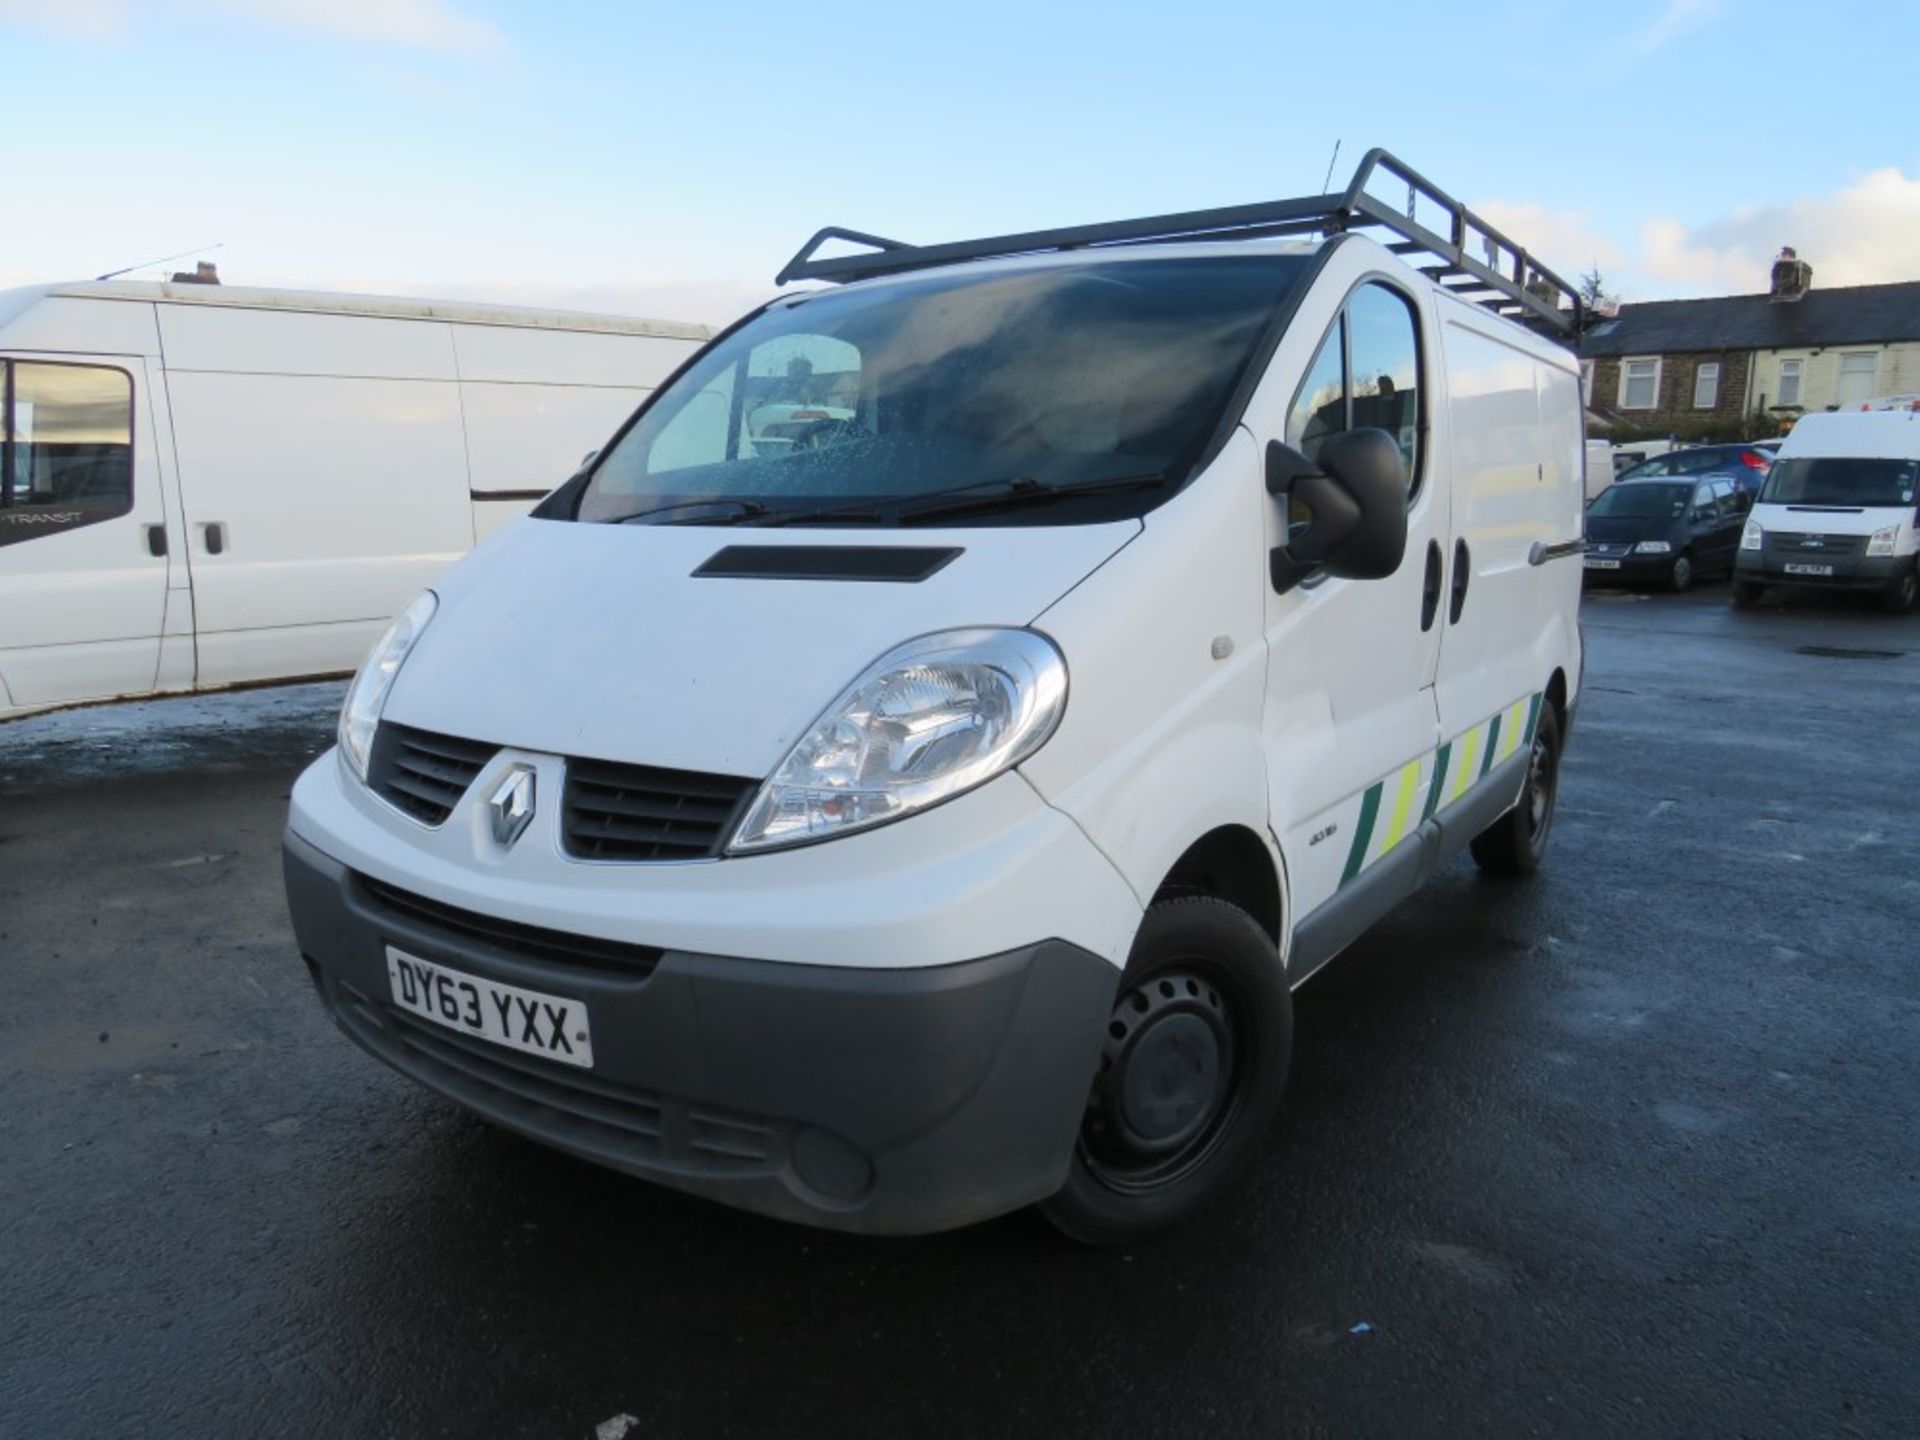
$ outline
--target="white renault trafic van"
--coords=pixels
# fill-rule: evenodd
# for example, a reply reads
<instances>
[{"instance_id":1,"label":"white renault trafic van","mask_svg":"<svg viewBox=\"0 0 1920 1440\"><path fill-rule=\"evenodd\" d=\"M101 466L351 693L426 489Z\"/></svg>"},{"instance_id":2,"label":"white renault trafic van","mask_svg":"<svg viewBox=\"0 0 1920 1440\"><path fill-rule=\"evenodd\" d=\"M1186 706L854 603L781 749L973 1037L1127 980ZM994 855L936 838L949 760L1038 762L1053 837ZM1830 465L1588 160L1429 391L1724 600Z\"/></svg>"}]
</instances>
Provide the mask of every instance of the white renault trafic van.
<instances>
[{"instance_id":1,"label":"white renault trafic van","mask_svg":"<svg viewBox=\"0 0 1920 1440\"><path fill-rule=\"evenodd\" d=\"M1920 540L1915 533L1916 507L1920 505L1920 412L1888 411L1820 413L1800 418L1782 445L1743 531L1731 599L1736 606L1752 607L1772 585L1877 592L1884 608L1896 614L1911 610L1920 596Z\"/></svg>"},{"instance_id":2,"label":"white renault trafic van","mask_svg":"<svg viewBox=\"0 0 1920 1440\"><path fill-rule=\"evenodd\" d=\"M780 298L719 336L644 405L593 466L414 600L370 657L347 698L337 744L295 787L284 857L294 927L322 999L349 1036L390 1065L508 1128L630 1173L770 1214L856 1231L936 1231L1035 1202L1075 1237L1121 1242L1192 1214L1266 1135L1289 1068L1292 991L1460 849L1504 876L1533 871L1552 832L1557 766L1579 693L1583 420L1576 360L1519 321L1572 333L1572 292L1415 175L1375 152L1345 194L925 249L823 231L782 275L844 282ZM1399 177L1474 253L1365 191L1376 171ZM745 419L780 406L771 446ZM869 253L818 259L836 235ZM1389 228L1394 248L1349 231Z\"/></svg>"}]
</instances>

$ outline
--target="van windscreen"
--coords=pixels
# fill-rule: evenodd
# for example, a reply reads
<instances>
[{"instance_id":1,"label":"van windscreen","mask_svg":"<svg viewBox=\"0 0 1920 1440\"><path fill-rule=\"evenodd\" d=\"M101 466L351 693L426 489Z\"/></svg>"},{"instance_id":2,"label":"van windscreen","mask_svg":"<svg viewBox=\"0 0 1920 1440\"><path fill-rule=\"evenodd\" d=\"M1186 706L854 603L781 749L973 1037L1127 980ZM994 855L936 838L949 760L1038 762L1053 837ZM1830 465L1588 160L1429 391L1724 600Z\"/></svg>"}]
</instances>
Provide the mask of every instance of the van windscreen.
<instances>
[{"instance_id":1,"label":"van windscreen","mask_svg":"<svg viewBox=\"0 0 1920 1440\"><path fill-rule=\"evenodd\" d=\"M1760 496L1760 503L1823 505L1850 507L1904 506L1916 503L1916 489L1920 487L1920 461L1882 458L1842 457L1807 457L1776 460Z\"/></svg>"},{"instance_id":2,"label":"van windscreen","mask_svg":"<svg viewBox=\"0 0 1920 1440\"><path fill-rule=\"evenodd\" d=\"M1139 258L946 274L810 294L777 303L721 339L663 391L600 460L582 492L576 519L601 522L701 523L804 520L813 512L842 525L890 523L936 492L977 492L986 502L938 506L972 522L1073 523L1140 513L1182 483L1206 448L1277 309L1304 271L1304 256L1225 256L1198 258ZM996 518L992 496L1000 491L1059 503L1013 505ZM937 508L923 505L911 518L932 519Z\"/></svg>"}]
</instances>

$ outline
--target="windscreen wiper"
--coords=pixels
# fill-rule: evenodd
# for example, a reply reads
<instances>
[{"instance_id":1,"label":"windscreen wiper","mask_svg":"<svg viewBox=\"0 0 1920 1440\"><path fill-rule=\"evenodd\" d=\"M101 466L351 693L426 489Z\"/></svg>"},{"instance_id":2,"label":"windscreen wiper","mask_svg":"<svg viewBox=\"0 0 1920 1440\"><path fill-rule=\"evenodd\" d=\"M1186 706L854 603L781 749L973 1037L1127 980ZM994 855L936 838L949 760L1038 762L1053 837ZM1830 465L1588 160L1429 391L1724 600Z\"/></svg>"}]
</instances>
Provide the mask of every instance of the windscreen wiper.
<instances>
[{"instance_id":1,"label":"windscreen wiper","mask_svg":"<svg viewBox=\"0 0 1920 1440\"><path fill-rule=\"evenodd\" d=\"M710 517L715 523L732 524L767 514L768 507L760 502L736 497L709 497L696 499L690 498L653 507L622 516L605 523L631 523L674 511L699 507L735 507L725 515Z\"/></svg>"},{"instance_id":2,"label":"windscreen wiper","mask_svg":"<svg viewBox=\"0 0 1920 1440\"><path fill-rule=\"evenodd\" d=\"M1168 482L1164 474L1156 472L1075 483L1051 483L1028 477L1015 477L998 483L996 492L943 500L940 496L959 492L936 492L918 499L896 511L896 523L907 525L964 514L983 513L1088 495L1161 488Z\"/></svg>"}]
</instances>

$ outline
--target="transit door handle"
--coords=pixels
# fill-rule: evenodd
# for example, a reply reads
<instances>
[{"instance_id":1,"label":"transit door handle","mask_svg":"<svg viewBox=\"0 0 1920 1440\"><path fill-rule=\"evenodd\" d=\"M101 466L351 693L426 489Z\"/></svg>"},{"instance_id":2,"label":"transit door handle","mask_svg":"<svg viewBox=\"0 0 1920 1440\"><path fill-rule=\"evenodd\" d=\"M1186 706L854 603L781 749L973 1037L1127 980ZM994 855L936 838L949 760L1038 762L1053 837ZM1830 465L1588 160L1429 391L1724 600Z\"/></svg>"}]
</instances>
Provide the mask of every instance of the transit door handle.
<instances>
[{"instance_id":1,"label":"transit door handle","mask_svg":"<svg viewBox=\"0 0 1920 1440\"><path fill-rule=\"evenodd\" d=\"M211 555L220 555L226 551L226 528L223 522L209 522L204 527L204 542L207 553Z\"/></svg>"},{"instance_id":2,"label":"transit door handle","mask_svg":"<svg viewBox=\"0 0 1920 1440\"><path fill-rule=\"evenodd\" d=\"M165 557L168 553L168 544L165 524L150 524L145 527L147 545L150 555L156 558Z\"/></svg>"},{"instance_id":3,"label":"transit door handle","mask_svg":"<svg viewBox=\"0 0 1920 1440\"><path fill-rule=\"evenodd\" d=\"M1427 552L1421 616L1421 631L1425 633L1431 629L1437 614L1442 594L1442 553L1437 540L1430 540Z\"/></svg>"},{"instance_id":4,"label":"transit door handle","mask_svg":"<svg viewBox=\"0 0 1920 1440\"><path fill-rule=\"evenodd\" d=\"M1470 576L1470 551L1464 539L1457 539L1454 551L1454 571L1448 623L1455 624L1460 620L1466 598Z\"/></svg>"}]
</instances>

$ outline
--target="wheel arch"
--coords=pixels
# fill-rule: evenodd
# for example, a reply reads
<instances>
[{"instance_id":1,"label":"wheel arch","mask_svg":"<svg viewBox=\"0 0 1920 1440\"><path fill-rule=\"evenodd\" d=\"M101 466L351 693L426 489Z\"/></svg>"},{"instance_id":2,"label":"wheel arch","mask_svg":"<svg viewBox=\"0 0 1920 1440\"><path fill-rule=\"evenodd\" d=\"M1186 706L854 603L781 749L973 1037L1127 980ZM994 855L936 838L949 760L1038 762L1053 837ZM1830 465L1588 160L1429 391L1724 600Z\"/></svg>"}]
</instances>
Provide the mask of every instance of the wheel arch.
<instances>
[{"instance_id":1,"label":"wheel arch","mask_svg":"<svg viewBox=\"0 0 1920 1440\"><path fill-rule=\"evenodd\" d=\"M1284 953L1287 930L1287 891L1284 862L1269 840L1244 824L1230 823L1215 827L1190 843L1167 871L1152 896L1152 903L1183 896L1205 895L1232 903L1250 914L1274 943L1277 951Z\"/></svg>"}]
</instances>

